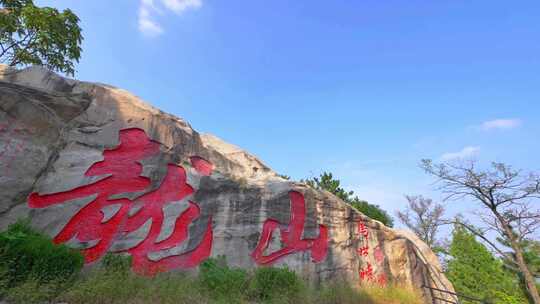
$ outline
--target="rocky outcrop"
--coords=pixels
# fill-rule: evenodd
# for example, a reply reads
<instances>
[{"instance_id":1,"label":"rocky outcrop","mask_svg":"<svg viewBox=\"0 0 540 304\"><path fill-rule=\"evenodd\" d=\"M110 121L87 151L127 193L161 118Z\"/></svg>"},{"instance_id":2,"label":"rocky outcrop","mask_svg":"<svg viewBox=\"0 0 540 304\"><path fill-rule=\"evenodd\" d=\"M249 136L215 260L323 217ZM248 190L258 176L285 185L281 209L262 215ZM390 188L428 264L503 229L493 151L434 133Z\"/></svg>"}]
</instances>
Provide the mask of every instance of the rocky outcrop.
<instances>
[{"instance_id":1,"label":"rocky outcrop","mask_svg":"<svg viewBox=\"0 0 540 304\"><path fill-rule=\"evenodd\" d=\"M128 254L133 257L133 270L144 275L151 275L158 272L191 269L210 256L225 255L231 265L247 268L269 265L287 265L313 283L341 279L356 284L379 284L397 283L421 288L426 303L445 303L436 299L453 300L447 295L424 286L453 291L452 286L443 275L437 258L426 245L410 233L391 229L361 214L330 193L312 189L303 184L284 180L256 157L211 135L200 135L184 120L155 109L128 92L110 86L67 79L40 68L17 70L0 65L0 230L21 217L30 217L32 225L53 237L55 241L82 250L87 263L97 262L107 251Z\"/></svg>"}]
</instances>

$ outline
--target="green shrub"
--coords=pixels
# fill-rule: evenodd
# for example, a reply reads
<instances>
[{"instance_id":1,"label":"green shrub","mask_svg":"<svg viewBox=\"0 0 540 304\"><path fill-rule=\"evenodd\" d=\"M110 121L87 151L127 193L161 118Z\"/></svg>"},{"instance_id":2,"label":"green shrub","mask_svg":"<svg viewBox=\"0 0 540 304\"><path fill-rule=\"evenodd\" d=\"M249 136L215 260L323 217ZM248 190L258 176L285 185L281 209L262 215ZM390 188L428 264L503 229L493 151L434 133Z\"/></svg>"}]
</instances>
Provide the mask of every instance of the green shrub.
<instances>
[{"instance_id":1,"label":"green shrub","mask_svg":"<svg viewBox=\"0 0 540 304\"><path fill-rule=\"evenodd\" d=\"M227 264L225 257L221 256L217 258L210 258L200 264L199 271L199 278L201 286L209 291L215 299L226 299L230 302L233 299L237 299L241 300L243 294L247 286L248 275L245 270L234 268L230 268Z\"/></svg>"},{"instance_id":2,"label":"green shrub","mask_svg":"<svg viewBox=\"0 0 540 304\"><path fill-rule=\"evenodd\" d=\"M264 267L262 268L257 268L254 273L253 277L250 282L249 289L249 294L254 300L267 301L274 299L284 298L293 300L301 295L302 292L305 288L303 281L295 272L286 267L284 268Z\"/></svg>"},{"instance_id":3,"label":"green shrub","mask_svg":"<svg viewBox=\"0 0 540 304\"><path fill-rule=\"evenodd\" d=\"M109 252L102 258L101 263L101 267L107 272L111 272L123 274L129 273L132 261L131 256L119 254L114 254Z\"/></svg>"},{"instance_id":4,"label":"green shrub","mask_svg":"<svg viewBox=\"0 0 540 304\"><path fill-rule=\"evenodd\" d=\"M84 261L82 256L78 251L71 249L66 246L53 244L50 238L39 233L32 229L27 221L22 220L8 227L7 231L0 233L0 268L5 272L6 280L5 284L9 288L13 287L25 281L30 280L40 283L67 281L73 278L73 275L79 272L83 265Z\"/></svg>"},{"instance_id":5,"label":"green shrub","mask_svg":"<svg viewBox=\"0 0 540 304\"><path fill-rule=\"evenodd\" d=\"M0 264L0 299L5 295L8 289L9 285L9 281L8 277L9 277L6 265L4 265Z\"/></svg>"}]
</instances>

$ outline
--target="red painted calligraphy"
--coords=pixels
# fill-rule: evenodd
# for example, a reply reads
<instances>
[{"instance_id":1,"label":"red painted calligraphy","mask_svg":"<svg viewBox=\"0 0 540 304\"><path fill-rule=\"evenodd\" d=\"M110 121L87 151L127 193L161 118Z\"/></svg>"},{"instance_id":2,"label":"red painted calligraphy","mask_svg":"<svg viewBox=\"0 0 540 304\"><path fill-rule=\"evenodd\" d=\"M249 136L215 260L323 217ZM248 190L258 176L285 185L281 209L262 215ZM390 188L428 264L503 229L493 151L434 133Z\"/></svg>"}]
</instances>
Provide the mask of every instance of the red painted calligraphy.
<instances>
[{"instance_id":1,"label":"red painted calligraphy","mask_svg":"<svg viewBox=\"0 0 540 304\"><path fill-rule=\"evenodd\" d=\"M165 179L157 190L146 194L135 201L145 206L133 216L128 218L124 227L120 230L125 234L135 231L148 221L152 221L151 227L147 237L140 244L127 251L133 256L133 264L135 272L151 275L162 270L194 267L209 257L211 252L212 234L211 220L209 220L206 232L200 245L194 250L182 255L174 255L155 261L149 259L148 254L170 249L185 241L188 235L188 227L200 214L199 207L194 203L189 201L187 210L182 213L177 219L173 230L170 236L162 241L158 241L158 237L161 231L164 220L164 215L162 211L166 204L171 202L180 201L194 192L193 188L186 183L186 174L182 167L170 164Z\"/></svg>"},{"instance_id":2,"label":"red painted calligraphy","mask_svg":"<svg viewBox=\"0 0 540 304\"><path fill-rule=\"evenodd\" d=\"M263 265L271 264L285 256L296 252L307 251L311 251L311 257L314 262L321 262L326 256L328 248L328 231L327 227L323 225L319 225L319 236L315 239L302 239L302 235L304 231L304 227L306 211L304 196L300 193L292 190L289 194L291 209L290 221L287 226L281 225L277 220L271 219L266 220L263 226L263 230L259 241L252 255L256 263ZM281 241L285 247L268 255L264 255L264 251L268 248L273 234L276 229L279 229L281 233Z\"/></svg>"},{"instance_id":3,"label":"red painted calligraphy","mask_svg":"<svg viewBox=\"0 0 540 304\"><path fill-rule=\"evenodd\" d=\"M369 252L369 247L367 246L365 246L358 249L358 254L365 257L366 256L368 256Z\"/></svg>"},{"instance_id":4,"label":"red painted calligraphy","mask_svg":"<svg viewBox=\"0 0 540 304\"><path fill-rule=\"evenodd\" d=\"M386 276L383 272L376 275L373 267L370 261L366 263L365 267L359 269L359 277L361 281L365 281L369 282L376 283L383 286L386 285ZM369 231L367 227L364 222L360 221L358 224L358 232L363 240L362 239L363 245L357 249L358 254L366 259L370 255L369 238ZM384 261L384 254L380 246L376 246L373 253L373 256L378 265L381 266Z\"/></svg>"},{"instance_id":5,"label":"red painted calligraphy","mask_svg":"<svg viewBox=\"0 0 540 304\"><path fill-rule=\"evenodd\" d=\"M202 158L197 156L192 156L190 159L192 166L196 169L198 173L202 175L207 176L211 175L213 169L213 165L209 162Z\"/></svg>"},{"instance_id":6,"label":"red painted calligraphy","mask_svg":"<svg viewBox=\"0 0 540 304\"><path fill-rule=\"evenodd\" d=\"M359 274L361 280L373 281L374 276L373 273L373 269L371 263L368 262L366 266L366 267L360 269Z\"/></svg>"},{"instance_id":7,"label":"red painted calligraphy","mask_svg":"<svg viewBox=\"0 0 540 304\"><path fill-rule=\"evenodd\" d=\"M133 256L133 269L141 273L150 274L175 268L193 267L211 255L212 229L210 220L201 243L191 251L154 260L148 258L149 254L174 247L186 240L188 227L201 213L196 203L189 201L187 209L178 216L171 234L165 239L157 241L164 219L162 209L168 203L182 200L195 191L187 184L186 172L182 167L169 163L166 176L159 187L141 196L134 201L126 198L127 194L147 191L151 181L146 177L140 175L142 171L141 160L159 153L160 144L149 139L142 129L126 129L120 131L120 144L114 148L103 152L104 160L92 165L84 175L90 177L104 177L98 181L64 192L40 195L32 192L28 201L30 208L42 208L54 205L67 203L71 200L94 196L93 200L84 207L74 216L54 239L55 243L63 243L74 239L83 243L96 243L82 250L86 262L92 262L100 258L110 247L116 237L129 234L141 228L147 221L151 220L150 230L140 243L124 249ZM110 216L105 214L103 208L118 206L118 210ZM129 214L133 208L138 209L131 216Z\"/></svg>"},{"instance_id":8,"label":"red painted calligraphy","mask_svg":"<svg viewBox=\"0 0 540 304\"><path fill-rule=\"evenodd\" d=\"M363 222L359 222L358 227L358 231L362 237L363 236L366 240L369 236L369 232L366 226Z\"/></svg>"}]
</instances>

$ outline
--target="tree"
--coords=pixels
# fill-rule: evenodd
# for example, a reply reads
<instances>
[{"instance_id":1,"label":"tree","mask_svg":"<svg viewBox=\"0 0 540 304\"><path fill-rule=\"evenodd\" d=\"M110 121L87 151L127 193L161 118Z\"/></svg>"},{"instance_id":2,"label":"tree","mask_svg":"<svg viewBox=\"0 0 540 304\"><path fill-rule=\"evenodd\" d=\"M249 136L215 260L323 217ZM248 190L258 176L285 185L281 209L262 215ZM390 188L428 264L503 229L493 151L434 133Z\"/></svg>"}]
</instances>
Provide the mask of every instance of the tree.
<instances>
[{"instance_id":1,"label":"tree","mask_svg":"<svg viewBox=\"0 0 540 304\"><path fill-rule=\"evenodd\" d=\"M355 193L352 191L347 191L340 187L340 180L333 178L333 174L329 172L324 172L318 177L314 177L313 179L301 180L301 182L304 182L313 188L325 190L335 195L344 201L348 203L351 199L351 196Z\"/></svg>"},{"instance_id":2,"label":"tree","mask_svg":"<svg viewBox=\"0 0 540 304\"><path fill-rule=\"evenodd\" d=\"M10 66L31 65L41 65L53 70L65 73L69 75L74 75L74 62L79 62L81 51L81 44L83 39L79 25L79 19L69 8L61 12L54 8L35 6L32 0L0 0L0 62Z\"/></svg>"},{"instance_id":3,"label":"tree","mask_svg":"<svg viewBox=\"0 0 540 304\"><path fill-rule=\"evenodd\" d=\"M457 292L461 294L479 298L489 303L498 304L496 303L512 304L525 303L526 299L518 285L517 277L505 271L502 262L494 257L488 249L482 244L476 240L473 234L460 225L455 225L449 250L451 258L448 263L446 275L453 284ZM462 303L477 303L464 300Z\"/></svg>"},{"instance_id":4,"label":"tree","mask_svg":"<svg viewBox=\"0 0 540 304\"><path fill-rule=\"evenodd\" d=\"M534 277L538 279L540 278L540 242L535 240L528 240L523 242L522 246L524 251L524 258L526 262Z\"/></svg>"},{"instance_id":5,"label":"tree","mask_svg":"<svg viewBox=\"0 0 540 304\"><path fill-rule=\"evenodd\" d=\"M426 198L422 196L406 196L408 204L405 210L397 212L397 216L400 221L422 239L430 248L440 247L437 241L437 233L444 220L443 218L445 210L441 204L434 203L432 199Z\"/></svg>"},{"instance_id":6,"label":"tree","mask_svg":"<svg viewBox=\"0 0 540 304\"><path fill-rule=\"evenodd\" d=\"M427 173L437 178L441 191L447 195L445 200L457 200L469 198L478 203L481 208L476 214L484 226L481 231L461 222L456 222L481 239L505 261L507 265L522 276L529 295L533 303L540 304L540 298L534 277L526 262L522 243L532 238L540 227L540 210L532 207L534 202L537 206L540 198L540 177L533 173L526 174L503 163L493 163L489 169L485 170L478 169L474 161L457 164L449 163L435 164L430 160L422 160L422 167ZM506 252L502 246L496 244L487 237L486 232L493 232L507 242L511 252Z\"/></svg>"},{"instance_id":7,"label":"tree","mask_svg":"<svg viewBox=\"0 0 540 304\"><path fill-rule=\"evenodd\" d=\"M540 279L540 242L533 240L525 240L521 244L523 251L524 258L528 268L536 280ZM516 271L515 272L515 268L506 261L505 264L506 269L519 277L520 285L526 292L527 288L526 283L522 274ZM500 239L499 240L503 245L508 246L508 241ZM537 289L539 284L537 282Z\"/></svg>"},{"instance_id":8,"label":"tree","mask_svg":"<svg viewBox=\"0 0 540 304\"><path fill-rule=\"evenodd\" d=\"M393 227L394 222L391 216L384 210L379 206L374 204L370 204L370 203L364 200L360 200L358 197L354 197L349 203L351 206L370 218L377 220L381 222L385 225L389 227Z\"/></svg>"},{"instance_id":9,"label":"tree","mask_svg":"<svg viewBox=\"0 0 540 304\"><path fill-rule=\"evenodd\" d=\"M365 215L380 222L389 227L393 227L393 220L388 213L377 205L371 204L364 200L359 199L357 196L353 197L354 193L353 191L347 191L340 186L341 182L337 179L334 179L332 173L324 172L320 176L312 179L302 180L301 181L316 189L325 190L335 195Z\"/></svg>"}]
</instances>

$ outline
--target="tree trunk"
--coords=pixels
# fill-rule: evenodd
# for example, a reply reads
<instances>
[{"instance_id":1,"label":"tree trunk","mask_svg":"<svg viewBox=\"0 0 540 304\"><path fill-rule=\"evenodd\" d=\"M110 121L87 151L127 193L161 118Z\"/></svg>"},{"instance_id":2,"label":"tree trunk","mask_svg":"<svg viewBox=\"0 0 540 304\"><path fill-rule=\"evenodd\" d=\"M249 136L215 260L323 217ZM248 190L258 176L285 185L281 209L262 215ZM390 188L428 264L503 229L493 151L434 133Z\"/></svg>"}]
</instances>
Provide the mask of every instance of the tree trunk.
<instances>
[{"instance_id":1,"label":"tree trunk","mask_svg":"<svg viewBox=\"0 0 540 304\"><path fill-rule=\"evenodd\" d=\"M524 278L526 284L527 290L534 304L540 304L540 296L537 288L535 279L530 271L527 266L523 257L523 253L521 248L512 240L512 246L515 252L516 257L516 261L521 272Z\"/></svg>"},{"instance_id":2,"label":"tree trunk","mask_svg":"<svg viewBox=\"0 0 540 304\"><path fill-rule=\"evenodd\" d=\"M515 234L510 226L499 213L495 210L493 210L495 215L499 221L503 229L506 236L510 242L510 245L514 251L517 263L521 273L523 275L527 289L527 291L534 304L540 304L540 296L538 290L536 286L536 282L534 277L526 264L523 254L523 250L517 240Z\"/></svg>"}]
</instances>

